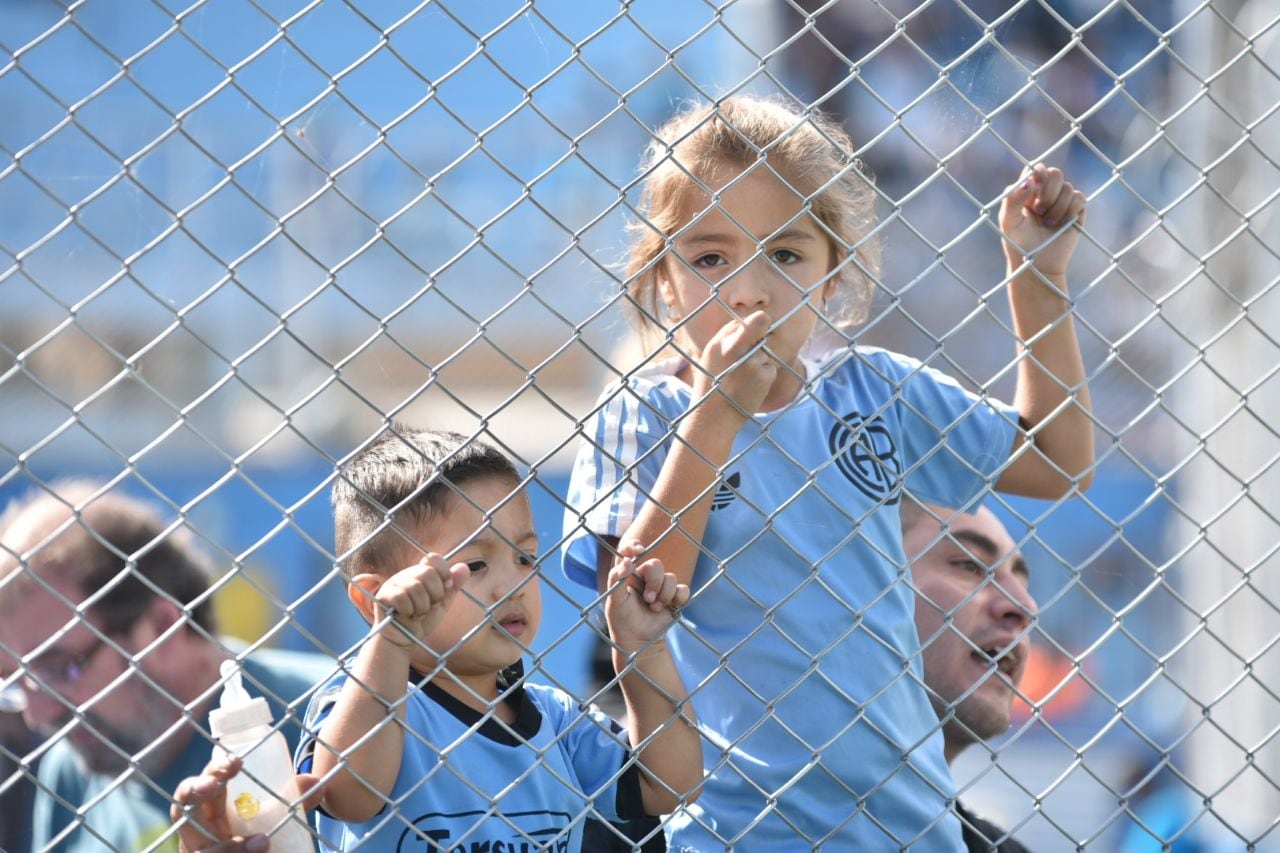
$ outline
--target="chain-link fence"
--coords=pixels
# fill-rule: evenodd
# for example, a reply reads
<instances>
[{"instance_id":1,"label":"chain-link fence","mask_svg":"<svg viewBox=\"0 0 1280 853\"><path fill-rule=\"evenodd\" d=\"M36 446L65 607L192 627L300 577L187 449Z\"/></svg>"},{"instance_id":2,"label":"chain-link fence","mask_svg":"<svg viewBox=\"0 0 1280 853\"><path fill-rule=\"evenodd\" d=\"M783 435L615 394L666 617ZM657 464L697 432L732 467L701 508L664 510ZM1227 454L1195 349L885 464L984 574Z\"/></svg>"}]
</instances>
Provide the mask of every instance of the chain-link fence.
<instances>
[{"instance_id":1,"label":"chain-link fence","mask_svg":"<svg viewBox=\"0 0 1280 853\"><path fill-rule=\"evenodd\" d=\"M528 583L491 601L489 629L525 649L526 682L564 691L563 726L543 742L520 716L533 691L457 700L423 687L390 707L427 708L468 735L453 740L436 716L404 730L405 756L423 777L389 791L372 823L418 849L514 850L660 843L664 828L688 849L949 849L963 827L1039 849L1269 849L1280 806L1277 675L1275 312L1280 10L1269 0L836 0L439 2L2 0L0 21L0 491L16 508L0 519L3 849L146 849L177 845L167 808L179 781L203 769L222 658L241 660L250 692L267 694L292 743L299 739L309 688L354 668L371 637L335 539L328 497L359 451L392 420L482 439L515 459L532 506L543 624L499 623ZM622 734L597 717L572 718L578 702L621 712L593 572L622 535L673 526L660 551L694 591L670 645L697 715L708 785L697 803L655 821L584 828L583 818L626 819L638 771ZM1080 342L1096 449L1092 488L1042 500L995 492L1008 460L967 452L975 418L1012 443L1019 413L998 407L1041 362L1040 341L1065 330ZM707 324L758 274L790 303L769 317L775 355L796 318L835 343L782 360L772 414L751 418L724 459L693 440L690 391L735 374L709 368ZM997 214L1008 187L1034 162L1058 166L1089 203L1071 266L1069 313L1018 337ZM740 180L684 160L675 221L660 221L639 165L658 128L685 103L720 104L739 96L772 98L797 116L775 143L749 143ZM820 110L852 138L838 177L867 178L875 212L846 233L819 207L833 185L788 167L783 142L800 138ZM868 280L865 319L849 329L822 312L838 283ZM530 768L499 782L465 744L497 743ZM959 516L937 496L965 496L963 468L996 516ZM664 346L654 355L634 342L623 316L637 306ZM1053 413L1079 412L1084 387L1043 366L1066 400ZM499 505L460 501L511 546ZM198 551L214 569L211 589L176 568ZM834 252L818 277L804 278L805 250L818 243ZM833 398L844 372L887 393ZM952 403L929 409L911 390L926 380ZM625 270L647 228L658 254ZM942 416L930 446L907 423ZM816 439L788 443L802 410ZM936 506L918 514L903 484Z\"/></svg>"}]
</instances>

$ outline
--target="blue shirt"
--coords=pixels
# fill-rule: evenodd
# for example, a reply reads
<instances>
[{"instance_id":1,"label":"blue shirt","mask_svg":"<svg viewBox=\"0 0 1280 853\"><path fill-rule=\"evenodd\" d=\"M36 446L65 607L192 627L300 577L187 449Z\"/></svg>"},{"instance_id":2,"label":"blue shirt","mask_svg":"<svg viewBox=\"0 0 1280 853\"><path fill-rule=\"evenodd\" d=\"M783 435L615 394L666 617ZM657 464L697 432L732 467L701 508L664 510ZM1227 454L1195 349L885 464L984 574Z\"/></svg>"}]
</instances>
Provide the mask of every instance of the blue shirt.
<instances>
[{"instance_id":1,"label":"blue shirt","mask_svg":"<svg viewBox=\"0 0 1280 853\"><path fill-rule=\"evenodd\" d=\"M508 696L518 715L511 727L464 704L429 682L410 692L406 704L404 747L400 769L386 809L366 823L348 824L317 810L315 820L324 849L506 851L513 853L546 849L562 853L581 850L584 817L617 820L642 816L638 771L630 758L625 733L613 720L594 710L583 710L573 698L555 688L529 684L513 689ZM317 734L348 677L340 674L317 692L308 711L307 731ZM310 772L315 740L307 740L299 749L297 764L301 771Z\"/></svg>"},{"instance_id":2,"label":"blue shirt","mask_svg":"<svg viewBox=\"0 0 1280 853\"><path fill-rule=\"evenodd\" d=\"M790 407L749 419L738 435L716 491L692 586L695 593L670 641L702 727L708 781L698 802L671 819L672 849L795 849L823 845L839 850L960 849L960 827L948 807L954 795L938 721L924 690L912 592L906 581L898 503L905 486L919 499L960 508L982 492L1011 452L1017 413L970 394L951 379L904 357L880 350L858 349L809 366L808 382ZM597 536L620 536L635 519L667 458L676 422L689 408L692 390L673 374L680 364L666 361L607 389L584 429L586 438L573 470L565 519L565 570L572 580L596 588Z\"/></svg>"}]
</instances>

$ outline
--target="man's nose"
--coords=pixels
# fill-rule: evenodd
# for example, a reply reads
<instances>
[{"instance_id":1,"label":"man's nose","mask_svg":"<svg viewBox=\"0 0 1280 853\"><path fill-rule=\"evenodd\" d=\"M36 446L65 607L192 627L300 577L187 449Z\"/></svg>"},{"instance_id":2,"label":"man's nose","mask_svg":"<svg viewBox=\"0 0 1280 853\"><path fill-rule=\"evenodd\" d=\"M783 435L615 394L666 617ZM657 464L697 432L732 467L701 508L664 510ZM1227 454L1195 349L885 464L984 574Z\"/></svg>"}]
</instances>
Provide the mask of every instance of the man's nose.
<instances>
[{"instance_id":1,"label":"man's nose","mask_svg":"<svg viewBox=\"0 0 1280 853\"><path fill-rule=\"evenodd\" d=\"M1037 605L1022 579L1017 575L1010 572L996 572L992 581L994 592L994 605L997 618L1003 621L1010 621L1021 627L1028 625L1037 611Z\"/></svg>"}]
</instances>

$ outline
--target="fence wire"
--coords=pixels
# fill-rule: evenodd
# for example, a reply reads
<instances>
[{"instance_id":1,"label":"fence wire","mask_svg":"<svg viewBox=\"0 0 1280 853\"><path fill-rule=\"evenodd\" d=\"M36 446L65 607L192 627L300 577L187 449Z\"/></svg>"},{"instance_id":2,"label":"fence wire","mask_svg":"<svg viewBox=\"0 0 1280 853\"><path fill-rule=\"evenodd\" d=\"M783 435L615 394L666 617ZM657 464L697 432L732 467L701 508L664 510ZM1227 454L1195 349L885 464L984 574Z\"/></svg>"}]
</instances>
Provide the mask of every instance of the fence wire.
<instances>
[{"instance_id":1,"label":"fence wire","mask_svg":"<svg viewBox=\"0 0 1280 853\"><path fill-rule=\"evenodd\" d=\"M1035 849L1272 849L1280 801L1276 430L1280 17L1271 0L841 0L396 2L233 0L14 0L0 15L0 496L15 503L0 519L0 850L177 849L167 804L213 749L206 713L223 686L216 662L233 657L292 743L316 733L306 690L349 671L374 632L358 613L328 504L356 454L393 421L481 438L514 459L533 510L543 614L536 640L521 639L527 683L552 684L573 705L623 714L593 575L574 577L573 548L621 533L657 491L655 464L684 440L681 398L636 392L673 355L699 366L699 317L736 307L726 292L764 263L793 291L787 320L812 321L817 338L872 365L879 347L917 359L987 402L1011 399L1030 344L1071 320L1083 354L1097 454L1090 487L1051 501L1001 495L980 458L964 458L1010 544L966 534L954 507L925 513L926 544L984 570L975 586L952 600L904 568L913 541L899 485L962 445L963 421L940 424L939 444L905 467L881 418L902 407L923 418L902 377L875 410L842 411L801 371L790 377L843 434L798 459L768 419L700 491L705 513L732 519L732 537L694 541L694 598L671 643L700 720L705 772L751 787L752 815L717 813L718 788L656 821L627 825L595 794L622 786L636 758L589 778L559 758L578 749L625 749L626 734L595 709L541 742L498 711L457 713L468 733L514 742L535 760L498 784L445 728L405 729L405 752L435 763L378 812L376 850L394 837L426 849L653 849L674 826L692 849L867 847L947 849L961 825ZM681 104L719 105L739 96L770 98L804 116L827 115L848 134L875 213L851 236L820 225L842 261L806 281L740 213L768 209L768 179L784 182L807 217L820 194L752 148L761 170L727 185L697 174L712 210L672 226L646 207L641 153ZM998 212L1007 190L1035 162L1059 166L1089 204L1070 271L1070 316L1021 340L1009 311ZM687 260L679 241L716 216L753 242L746 259ZM750 462L761 448L783 456L806 486L791 494L752 491ZM844 324L818 298L842 277L870 282L860 323ZM571 792L575 807L553 821L520 808L516 792L538 783ZM841 751L870 729L879 739L869 787L848 777ZM753 574L760 552L813 570L781 592ZM919 740L884 726L898 700L933 715ZM916 607L909 640L877 635L877 608ZM819 777L838 814L815 826L796 802ZM478 812L433 825L419 804L437 788L443 804L482 802ZM656 232L662 257L627 271L628 233ZM679 277L722 281L684 315L671 294ZM996 725L971 728L960 706L993 695ZM927 815L914 823L877 804L905 789ZM640 345L625 321L637 312L658 330L657 351ZM754 712L721 731L711 722L722 699ZM669 277L649 304L631 286L657 267ZM465 500L512 547L501 511ZM640 421L639 436L609 432L615 408ZM988 605L1004 628L964 634ZM528 583L487 603L492 614L527 593ZM878 586L861 579L871 562L894 569ZM693 504L661 507L677 530ZM853 648L867 671L836 673ZM397 516L377 531L422 534ZM828 564L861 553L847 579ZM137 530L109 527L112 512L135 518ZM818 684L831 705L807 704Z\"/></svg>"}]
</instances>

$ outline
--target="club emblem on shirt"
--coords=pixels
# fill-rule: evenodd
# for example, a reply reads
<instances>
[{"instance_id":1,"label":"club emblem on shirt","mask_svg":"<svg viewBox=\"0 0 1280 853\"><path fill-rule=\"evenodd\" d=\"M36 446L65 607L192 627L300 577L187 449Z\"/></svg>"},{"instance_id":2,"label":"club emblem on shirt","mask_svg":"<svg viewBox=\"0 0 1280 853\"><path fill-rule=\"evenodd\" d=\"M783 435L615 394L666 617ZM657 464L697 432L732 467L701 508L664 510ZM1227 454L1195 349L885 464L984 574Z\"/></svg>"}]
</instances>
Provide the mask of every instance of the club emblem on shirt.
<instances>
[{"instance_id":1,"label":"club emblem on shirt","mask_svg":"<svg viewBox=\"0 0 1280 853\"><path fill-rule=\"evenodd\" d=\"M834 424L828 436L829 447L836 466L859 490L869 497L884 504L898 503L902 468L893 435L879 418L865 419L857 413L849 413Z\"/></svg>"},{"instance_id":2,"label":"club emblem on shirt","mask_svg":"<svg viewBox=\"0 0 1280 853\"><path fill-rule=\"evenodd\" d=\"M723 509L730 505L738 495L737 490L741 481L741 472L733 472L720 485L712 499L711 506L711 512Z\"/></svg>"}]
</instances>

